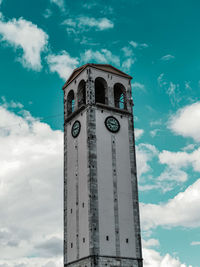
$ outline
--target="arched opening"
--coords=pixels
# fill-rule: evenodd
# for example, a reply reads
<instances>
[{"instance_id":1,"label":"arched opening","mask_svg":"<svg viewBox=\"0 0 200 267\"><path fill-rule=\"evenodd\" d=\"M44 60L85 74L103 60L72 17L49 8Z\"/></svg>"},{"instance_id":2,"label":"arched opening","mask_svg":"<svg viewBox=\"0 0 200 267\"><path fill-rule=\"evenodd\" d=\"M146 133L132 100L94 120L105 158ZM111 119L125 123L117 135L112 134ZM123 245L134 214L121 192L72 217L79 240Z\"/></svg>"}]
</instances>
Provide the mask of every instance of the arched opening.
<instances>
[{"instance_id":1,"label":"arched opening","mask_svg":"<svg viewBox=\"0 0 200 267\"><path fill-rule=\"evenodd\" d=\"M105 80L103 78L99 77L95 79L95 103L98 103L107 104L108 100L107 102L107 84Z\"/></svg>"},{"instance_id":2,"label":"arched opening","mask_svg":"<svg viewBox=\"0 0 200 267\"><path fill-rule=\"evenodd\" d=\"M86 82L83 80L81 80L78 86L78 107L82 106L80 105L86 104Z\"/></svg>"},{"instance_id":3,"label":"arched opening","mask_svg":"<svg viewBox=\"0 0 200 267\"><path fill-rule=\"evenodd\" d=\"M67 114L68 116L72 113L74 112L75 106L74 91L72 90L68 93L67 100Z\"/></svg>"},{"instance_id":4,"label":"arched opening","mask_svg":"<svg viewBox=\"0 0 200 267\"><path fill-rule=\"evenodd\" d=\"M114 97L115 107L122 109L126 109L127 108L126 103L126 98L125 89L123 85L119 83L116 83L114 86Z\"/></svg>"}]
</instances>

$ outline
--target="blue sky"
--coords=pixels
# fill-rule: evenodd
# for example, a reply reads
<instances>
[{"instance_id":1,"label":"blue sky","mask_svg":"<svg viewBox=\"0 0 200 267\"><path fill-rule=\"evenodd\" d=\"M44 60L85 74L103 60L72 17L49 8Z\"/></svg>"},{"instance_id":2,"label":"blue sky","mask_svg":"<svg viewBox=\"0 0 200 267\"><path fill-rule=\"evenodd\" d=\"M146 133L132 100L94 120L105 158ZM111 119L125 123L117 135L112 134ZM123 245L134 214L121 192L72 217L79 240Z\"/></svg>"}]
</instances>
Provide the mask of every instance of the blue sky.
<instances>
[{"instance_id":1,"label":"blue sky","mask_svg":"<svg viewBox=\"0 0 200 267\"><path fill-rule=\"evenodd\" d=\"M91 1L45 0L41 1L25 0L0 0L0 76L1 80L0 123L0 163L1 167L0 182L0 267L7 267L57 267L62 265L62 191L63 145L62 141L63 131L63 97L62 86L74 68L88 62L108 63L133 76L132 85L133 92L137 150L137 161L143 246L144 267L199 267L200 235L200 78L200 30L199 1L191 0L147 0Z\"/></svg>"}]
</instances>

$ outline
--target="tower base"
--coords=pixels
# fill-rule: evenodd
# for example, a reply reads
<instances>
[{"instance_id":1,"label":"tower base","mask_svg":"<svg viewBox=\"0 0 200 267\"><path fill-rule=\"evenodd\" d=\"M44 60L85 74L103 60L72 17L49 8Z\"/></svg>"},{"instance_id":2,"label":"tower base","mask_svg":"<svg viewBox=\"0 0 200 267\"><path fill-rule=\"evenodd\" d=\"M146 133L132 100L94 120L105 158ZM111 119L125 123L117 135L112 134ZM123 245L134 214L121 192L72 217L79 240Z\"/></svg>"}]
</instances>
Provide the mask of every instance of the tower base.
<instances>
[{"instance_id":1,"label":"tower base","mask_svg":"<svg viewBox=\"0 0 200 267\"><path fill-rule=\"evenodd\" d=\"M70 263L64 265L64 267L142 267L143 265L142 259L131 258L119 257L98 256L97 256L89 256Z\"/></svg>"}]
</instances>

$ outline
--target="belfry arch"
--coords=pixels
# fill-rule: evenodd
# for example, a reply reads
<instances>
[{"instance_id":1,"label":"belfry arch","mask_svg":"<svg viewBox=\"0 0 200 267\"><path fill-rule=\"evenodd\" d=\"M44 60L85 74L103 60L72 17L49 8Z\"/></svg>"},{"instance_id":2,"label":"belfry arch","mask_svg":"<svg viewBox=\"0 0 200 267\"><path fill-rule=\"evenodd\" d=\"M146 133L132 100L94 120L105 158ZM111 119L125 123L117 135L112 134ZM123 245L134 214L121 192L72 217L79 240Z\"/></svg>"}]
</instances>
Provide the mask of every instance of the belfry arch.
<instances>
[{"instance_id":1,"label":"belfry arch","mask_svg":"<svg viewBox=\"0 0 200 267\"><path fill-rule=\"evenodd\" d=\"M78 95L78 107L82 106L82 105L86 104L86 82L83 80L81 80L78 86L77 97Z\"/></svg>"},{"instance_id":2,"label":"belfry arch","mask_svg":"<svg viewBox=\"0 0 200 267\"><path fill-rule=\"evenodd\" d=\"M72 90L71 89L67 96L67 114L68 116L74 112L75 106L75 102L74 91Z\"/></svg>"},{"instance_id":3,"label":"belfry arch","mask_svg":"<svg viewBox=\"0 0 200 267\"><path fill-rule=\"evenodd\" d=\"M116 83L114 86L114 101L115 107L122 109L127 109L126 96L126 91L124 86L120 83Z\"/></svg>"},{"instance_id":4,"label":"belfry arch","mask_svg":"<svg viewBox=\"0 0 200 267\"><path fill-rule=\"evenodd\" d=\"M108 104L108 97L107 86L107 82L101 77L97 77L95 80L95 103Z\"/></svg>"}]
</instances>

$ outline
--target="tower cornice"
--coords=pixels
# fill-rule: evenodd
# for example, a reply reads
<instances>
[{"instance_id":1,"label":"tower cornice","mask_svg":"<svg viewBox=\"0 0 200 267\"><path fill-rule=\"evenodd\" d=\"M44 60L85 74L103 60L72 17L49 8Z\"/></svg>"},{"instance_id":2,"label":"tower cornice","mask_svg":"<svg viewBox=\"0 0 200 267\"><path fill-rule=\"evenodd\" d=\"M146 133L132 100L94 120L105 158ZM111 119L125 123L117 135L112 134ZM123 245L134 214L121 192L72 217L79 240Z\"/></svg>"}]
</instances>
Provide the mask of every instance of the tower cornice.
<instances>
[{"instance_id":1,"label":"tower cornice","mask_svg":"<svg viewBox=\"0 0 200 267\"><path fill-rule=\"evenodd\" d=\"M129 75L116 68L109 64L100 64L88 63L86 64L81 66L75 69L67 80L62 88L64 90L72 81L78 77L80 73L86 69L87 67L91 67L102 71L110 73L116 75L126 78L130 80L132 79L132 76Z\"/></svg>"}]
</instances>

